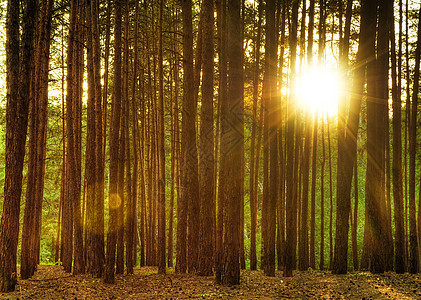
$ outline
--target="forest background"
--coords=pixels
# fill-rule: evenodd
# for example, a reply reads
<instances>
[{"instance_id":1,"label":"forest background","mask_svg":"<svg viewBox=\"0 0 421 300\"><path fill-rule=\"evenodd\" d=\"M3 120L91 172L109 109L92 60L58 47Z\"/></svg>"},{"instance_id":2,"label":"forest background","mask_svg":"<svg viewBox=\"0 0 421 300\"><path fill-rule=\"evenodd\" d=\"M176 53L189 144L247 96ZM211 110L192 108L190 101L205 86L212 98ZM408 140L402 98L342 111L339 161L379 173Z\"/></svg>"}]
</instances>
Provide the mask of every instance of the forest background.
<instances>
[{"instance_id":1,"label":"forest background","mask_svg":"<svg viewBox=\"0 0 421 300\"><path fill-rule=\"evenodd\" d=\"M227 2L153 1L50 1L37 2L31 67L29 121L24 160L17 249L17 264L27 261L30 275L37 267L32 263L62 263L66 270L106 276L102 266L112 264L104 256L115 226L117 273L136 264L176 267L176 271L210 272L203 265L206 248L211 249L209 266L218 278L219 240L226 246L230 241L229 228L238 233L238 266L255 269L259 264L269 276L277 268L328 268L338 273L363 268L377 272L387 270L419 272L421 226L420 145L418 104L420 47L419 4L414 1L387 1L370 6L366 1L238 1L229 2L239 14L232 16ZM0 107L0 187L6 183L6 51L7 1L1 1L1 34ZM18 21L25 31L25 12L33 1L23 1ZM121 100L121 121L113 115L117 100ZM334 90L333 102L316 103L329 95L328 90ZM229 223L233 215L238 215L238 225ZM227 137L228 128L233 128L237 136ZM114 199L113 188L119 190L119 199ZM238 195L229 196L231 186Z\"/></svg>"}]
</instances>

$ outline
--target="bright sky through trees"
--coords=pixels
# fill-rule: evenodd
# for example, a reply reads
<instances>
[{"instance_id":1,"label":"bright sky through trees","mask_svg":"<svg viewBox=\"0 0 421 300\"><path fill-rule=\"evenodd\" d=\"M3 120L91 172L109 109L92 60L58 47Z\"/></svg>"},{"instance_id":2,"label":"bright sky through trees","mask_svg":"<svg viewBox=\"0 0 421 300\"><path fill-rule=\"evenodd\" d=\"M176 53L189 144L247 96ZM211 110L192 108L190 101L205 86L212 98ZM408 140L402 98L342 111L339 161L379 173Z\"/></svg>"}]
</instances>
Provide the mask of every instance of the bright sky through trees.
<instances>
[{"instance_id":1,"label":"bright sky through trees","mask_svg":"<svg viewBox=\"0 0 421 300\"><path fill-rule=\"evenodd\" d=\"M333 71L321 70L314 69L305 73L297 79L297 85L296 85L298 100L300 105L310 109L312 113L318 112L319 113L327 113L332 116L337 114L338 104L340 96L340 92L343 87L338 74Z\"/></svg>"}]
</instances>

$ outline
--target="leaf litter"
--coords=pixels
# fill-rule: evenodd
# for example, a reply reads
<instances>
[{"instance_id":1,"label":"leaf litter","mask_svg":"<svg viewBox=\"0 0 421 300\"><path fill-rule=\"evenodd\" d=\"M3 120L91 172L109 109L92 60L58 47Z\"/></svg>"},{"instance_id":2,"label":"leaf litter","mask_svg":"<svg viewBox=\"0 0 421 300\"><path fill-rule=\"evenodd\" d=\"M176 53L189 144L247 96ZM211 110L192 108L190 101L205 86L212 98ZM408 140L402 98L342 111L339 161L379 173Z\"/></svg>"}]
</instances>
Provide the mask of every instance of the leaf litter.
<instances>
[{"instance_id":1,"label":"leaf litter","mask_svg":"<svg viewBox=\"0 0 421 300\"><path fill-rule=\"evenodd\" d=\"M190 274L176 274L171 268L166 275L157 274L157 268L151 267L134 268L134 275L116 275L115 284L104 284L102 280L87 274L75 275L64 272L63 267L51 265L40 265L34 276L27 280L19 280L15 291L11 293L0 293L0 299L16 300L21 299L147 299L362 299L421 299L421 279L420 274L398 274L391 272L380 274L373 274L366 272L352 272L345 275L335 275L328 271L294 271L294 277L282 277L282 272L277 271L275 277L267 277L260 271L243 270L241 274L241 284L237 286L223 286L215 284L213 277L202 277Z\"/></svg>"}]
</instances>

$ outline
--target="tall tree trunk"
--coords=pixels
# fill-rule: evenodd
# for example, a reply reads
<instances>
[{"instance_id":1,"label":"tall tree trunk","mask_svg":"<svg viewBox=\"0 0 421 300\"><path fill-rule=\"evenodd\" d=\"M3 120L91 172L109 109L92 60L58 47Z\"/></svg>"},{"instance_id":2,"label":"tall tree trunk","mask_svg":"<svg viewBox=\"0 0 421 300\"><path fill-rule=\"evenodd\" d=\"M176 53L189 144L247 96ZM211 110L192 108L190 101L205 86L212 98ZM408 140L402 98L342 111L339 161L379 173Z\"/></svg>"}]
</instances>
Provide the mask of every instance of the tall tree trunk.
<instances>
[{"instance_id":1,"label":"tall tree trunk","mask_svg":"<svg viewBox=\"0 0 421 300\"><path fill-rule=\"evenodd\" d=\"M390 210L388 204L390 200L390 163L389 142L389 111L388 107L389 91L388 80L389 82L389 29L390 25L389 20L389 1L379 3L378 13L377 54L377 61L376 96L378 108L377 126L379 143L378 145L380 152L379 156L381 181L380 182L381 193L379 193L381 203L377 207L376 211L382 213L379 217L378 221L382 227L382 237L380 240L380 247L383 251L384 269L386 271L393 269L393 245L391 229L391 217L389 214Z\"/></svg>"},{"instance_id":2,"label":"tall tree trunk","mask_svg":"<svg viewBox=\"0 0 421 300\"><path fill-rule=\"evenodd\" d=\"M406 0L405 19L405 33L406 31L405 40L405 48L406 74L406 78L405 78L407 82L406 87L406 96L405 115L405 119L406 127L405 125L404 154L404 169L405 203L404 222L405 220L405 256L407 268L409 265L409 224L408 220L409 202L408 188L409 184L408 179L409 176L408 171L408 157L409 153L408 141L409 137L410 117L411 99L410 88L411 80L409 62L409 39L408 35L409 29L409 17L408 19L409 11L409 0Z\"/></svg>"},{"instance_id":3,"label":"tall tree trunk","mask_svg":"<svg viewBox=\"0 0 421 300\"><path fill-rule=\"evenodd\" d=\"M256 156L255 152L256 146L256 135L257 111L259 90L260 58L261 24L263 9L263 4L259 0L258 9L258 17L256 39L254 47L254 56L255 56L253 80L253 111L251 135L250 158L250 180L249 184L250 192L250 225L251 229L250 234L250 270L257 270L256 240L257 218L257 196L258 194L255 188L255 166L260 158Z\"/></svg>"},{"instance_id":4,"label":"tall tree trunk","mask_svg":"<svg viewBox=\"0 0 421 300\"><path fill-rule=\"evenodd\" d=\"M263 97L267 107L267 111L265 125L266 134L268 139L265 141L268 162L265 163L270 165L270 170L263 175L268 177L266 186L267 192L264 191L263 205L265 208L266 213L262 216L263 220L263 224L266 228L263 232L263 245L264 249L263 264L264 271L267 276L275 276L275 251L276 229L276 203L278 199L278 186L279 182L278 173L278 137L277 130L279 122L276 100L276 83L277 47L275 25L275 16L276 4L274 0L271 0L266 3L266 30L265 61L265 74L263 92Z\"/></svg>"},{"instance_id":5,"label":"tall tree trunk","mask_svg":"<svg viewBox=\"0 0 421 300\"><path fill-rule=\"evenodd\" d=\"M286 98L282 96L280 104L278 114L280 125L278 130L279 164L279 198L277 202L277 242L276 242L278 270L280 271L284 264L285 233L285 160L285 152L283 140L284 140L284 132L282 122L286 115L283 113L282 104ZM283 45L285 44L287 9L287 3L279 1L278 4L278 19L281 18L280 29L281 35L280 44ZM284 63L285 47L281 46L279 59L278 80L278 93L282 90L284 83Z\"/></svg>"},{"instance_id":6,"label":"tall tree trunk","mask_svg":"<svg viewBox=\"0 0 421 300\"><path fill-rule=\"evenodd\" d=\"M67 161L66 154L66 127L65 104L65 80L66 78L64 68L64 24L61 28L62 34L61 45L62 47L61 52L62 66L61 64L62 72L61 85L62 97L61 101L62 115L62 156L61 179L60 197L59 204L59 211L57 229L56 236L55 263L59 261L61 256L60 253L62 242L61 229L62 231L62 213L64 200L67 196L66 186L67 179L66 178L66 165Z\"/></svg>"},{"instance_id":7,"label":"tall tree trunk","mask_svg":"<svg viewBox=\"0 0 421 300\"><path fill-rule=\"evenodd\" d=\"M138 232L138 217L139 187L138 183L139 179L139 142L138 107L140 106L136 100L138 99L138 76L139 62L138 53L139 49L138 47L139 15L139 3L136 2L135 9L135 17L134 32L133 36L134 40L133 53L134 58L133 61L132 97L131 106L132 116L129 122L132 127L132 142L134 164L133 165L132 188L131 204L133 207L132 211L130 229L128 233L129 239L133 239L133 245L129 251L132 257L132 261L127 260L127 270L133 274L133 268L137 263L137 243L140 242ZM128 267L130 263L131 267Z\"/></svg>"},{"instance_id":8,"label":"tall tree trunk","mask_svg":"<svg viewBox=\"0 0 421 300\"><path fill-rule=\"evenodd\" d=\"M13 291L17 282L16 267L16 257L19 229L20 200L22 189L22 175L28 119L28 114L30 99L30 88L32 80L31 66L33 61L33 52L36 21L37 1L27 0L24 4L22 36L22 51L20 51L19 24L19 2L8 2L7 8L6 25L6 65L7 73L6 77L7 91L6 130L6 156L5 177L3 211L0 229L0 292Z\"/></svg>"},{"instance_id":9,"label":"tall tree trunk","mask_svg":"<svg viewBox=\"0 0 421 300\"><path fill-rule=\"evenodd\" d=\"M125 259L127 274L133 274L133 251L135 243L135 233L134 229L135 213L135 204L133 201L132 176L131 170L132 166L131 159L130 128L130 116L135 113L131 109L131 102L135 101L135 98L130 99L129 92L130 83L129 80L130 75L129 72L129 62L130 58L129 46L130 48L129 42L132 38L130 30L129 7L129 3L127 0L125 4L126 17L127 21L125 25L125 41L124 45L125 49L124 66L124 77L125 83L124 83L126 103L125 123L124 127L125 145L125 189L126 197L125 213L126 211L124 232L125 236L126 247L125 251L126 255Z\"/></svg>"},{"instance_id":10,"label":"tall tree trunk","mask_svg":"<svg viewBox=\"0 0 421 300\"><path fill-rule=\"evenodd\" d=\"M291 277L292 273L296 266L295 254L296 250L297 230L297 199L294 186L295 185L294 178L294 144L295 122L295 108L293 103L295 100L295 78L297 38L298 10L299 0L294 0L292 4L291 21L291 32L289 40L290 52L290 74L291 94L288 100L287 108L288 114L287 122L286 145L286 158L287 160L286 167L286 234L285 261L284 276Z\"/></svg>"},{"instance_id":11,"label":"tall tree trunk","mask_svg":"<svg viewBox=\"0 0 421 300\"><path fill-rule=\"evenodd\" d=\"M199 153L200 163L200 169L199 176L200 180L201 218L200 247L200 257L198 273L205 276L209 276L213 274L214 259L215 215L216 210L214 192L214 144L213 93L213 84L214 42L213 44L214 36L213 32L214 22L214 7L213 0L204 0L202 4L202 27L203 51L202 55L203 67L202 98L200 136L200 149Z\"/></svg>"},{"instance_id":12,"label":"tall tree trunk","mask_svg":"<svg viewBox=\"0 0 421 300\"><path fill-rule=\"evenodd\" d=\"M417 232L415 195L415 185L416 149L417 123L417 119L419 83L420 71L419 73L420 66L421 44L421 13L419 19L417 43L415 54L415 68L413 82L413 88L411 114L411 118L409 130L409 266L409 272L413 274L417 273L419 270L419 260ZM420 13L421 11L421 5L420 7Z\"/></svg>"},{"instance_id":13,"label":"tall tree trunk","mask_svg":"<svg viewBox=\"0 0 421 300\"><path fill-rule=\"evenodd\" d=\"M39 254L40 233L42 212L42 206L44 183L47 121L48 97L48 74L50 47L50 42L51 24L53 1L51 0L43 3L42 9L43 13L40 17L38 30L39 35L36 47L36 57L37 65L35 63L33 92L32 96L30 149L33 148L32 159L30 153L28 171L28 179L23 227L22 231L21 262L21 278L24 279L31 277L36 270ZM30 166L33 160L32 171Z\"/></svg>"},{"instance_id":14,"label":"tall tree trunk","mask_svg":"<svg viewBox=\"0 0 421 300\"><path fill-rule=\"evenodd\" d=\"M104 180L105 155L104 151L105 139L103 124L105 123L103 116L103 110L107 106L103 104L101 81L101 65L100 60L101 56L99 26L98 22L99 18L99 4L98 0L91 0L92 19L93 55L93 61L95 84L95 117L96 123L95 128L96 132L96 181L96 195L94 205L94 243L93 247L95 258L94 276L102 277L105 260L104 243L104 189L105 185ZM107 91L105 91L104 99L106 99Z\"/></svg>"},{"instance_id":15,"label":"tall tree trunk","mask_svg":"<svg viewBox=\"0 0 421 300\"><path fill-rule=\"evenodd\" d=\"M178 47L177 31L179 28L177 23L174 23L173 45L172 45L174 53L173 60L173 75L171 79L174 84L173 100L171 101L172 105L172 141L173 143L171 151L172 151L171 155L172 163L171 167L172 169L172 177L171 186L172 184L171 194L169 227L168 248L168 267L173 267L173 231L174 199L176 193L177 201L180 195L180 156L179 119L179 57L177 52L179 48ZM178 20L178 11L177 8L173 14L174 18Z\"/></svg>"},{"instance_id":16,"label":"tall tree trunk","mask_svg":"<svg viewBox=\"0 0 421 300\"><path fill-rule=\"evenodd\" d=\"M401 87L399 84L402 71L401 70L401 66L399 66L399 78L397 82L397 72L396 51L395 38L394 21L391 25L389 36L391 43L391 55L392 93L392 100L393 118L392 122L393 130L393 139L392 176L393 190L395 225L395 269L396 273L404 273L406 269L405 258L405 243L404 216L402 163L402 123L401 100ZM393 4L389 10L390 20L393 20ZM400 55L401 53L401 42L402 34L400 28L399 38L400 40L399 45ZM402 8L402 4L400 1L400 12ZM399 56L399 64L401 64L401 59ZM400 27L403 26L400 21Z\"/></svg>"},{"instance_id":17,"label":"tall tree trunk","mask_svg":"<svg viewBox=\"0 0 421 300\"><path fill-rule=\"evenodd\" d=\"M87 62L88 90L87 113L87 127L85 159L85 172L86 210L87 214L86 219L86 254L87 272L95 275L96 271L95 234L94 226L96 221L94 216L97 187L97 180L96 141L96 119L95 108L96 104L95 85L96 80L94 72L94 64L92 20L92 0L88 0L85 5L86 14L87 40ZM80 265L78 270L74 270L74 273L81 273Z\"/></svg>"},{"instance_id":18,"label":"tall tree trunk","mask_svg":"<svg viewBox=\"0 0 421 300\"><path fill-rule=\"evenodd\" d=\"M228 63L230 67L228 71L229 84L228 85L227 110L225 113L226 119L222 118L221 127L222 132L221 139L221 147L224 145L221 155L227 159L226 164L221 164L221 168L225 168L224 173L225 178L222 184L226 185L222 195L226 212L224 242L224 266L222 278L222 283L226 285L232 285L239 284L240 280L240 266L239 262L240 256L240 217L239 212L241 208L241 183L242 177L238 171L241 167L241 152L243 148L244 138L241 134L244 124L241 116L243 104L243 89L241 77L242 68L241 59L242 46L241 35L240 0L235 0L228 3L228 11L227 17L228 31L228 39L230 42L228 46Z\"/></svg>"},{"instance_id":19,"label":"tall tree trunk","mask_svg":"<svg viewBox=\"0 0 421 300\"><path fill-rule=\"evenodd\" d=\"M225 205L224 201L226 173L225 174L227 160L223 155L226 147L222 140L225 123L227 107L227 55L227 7L227 0L219 0L217 4L217 9L218 13L217 18L218 27L219 51L218 55L219 61L219 66L218 66L220 75L219 80L219 114L218 118L220 126L220 137L219 162L219 178L217 204L217 221L215 250L215 281L218 283L222 283L224 270L223 251L223 242L225 210Z\"/></svg>"},{"instance_id":20,"label":"tall tree trunk","mask_svg":"<svg viewBox=\"0 0 421 300\"><path fill-rule=\"evenodd\" d=\"M81 261L84 269L86 253L86 249L83 245L84 233L84 211L85 207L84 202L84 198L81 198L82 170L82 109L83 87L84 73L85 67L84 60L84 44L86 36L85 22L86 22L84 14L79 14L76 26L76 50L74 59L75 69L75 86L74 88L76 92L73 103L74 138L75 164L76 173L75 178L75 194L74 198L76 199L75 205L80 207L78 209L74 208L74 240L75 262L74 267L76 266L76 256L80 256L84 258L77 258L77 259ZM79 10L83 12L83 4L79 2ZM80 248L82 253L83 254L76 253Z\"/></svg>"},{"instance_id":21,"label":"tall tree trunk","mask_svg":"<svg viewBox=\"0 0 421 300\"><path fill-rule=\"evenodd\" d=\"M384 64L384 58L380 55L377 59L378 70L376 67L376 61L372 61L367 64L367 161L366 184L366 202L368 229L368 236L369 246L367 250L369 254L370 264L370 270L375 273L384 272L385 268L385 250L383 242L385 238L385 222L384 220L386 215L384 181L384 114L383 114L385 103L383 80L379 79L386 72L382 69ZM362 10L368 15L367 22L367 54L371 57L375 56L376 20L376 7L375 3L363 3ZM378 47L383 47L382 41L380 36ZM380 19L382 16L382 7L380 7ZM376 91L376 83L380 88ZM387 62L387 51L386 54L385 52Z\"/></svg>"},{"instance_id":22,"label":"tall tree trunk","mask_svg":"<svg viewBox=\"0 0 421 300\"><path fill-rule=\"evenodd\" d=\"M141 111L140 120L141 126L137 136L139 140L140 145L139 146L140 176L140 192L141 196L140 205L140 266L142 267L146 265L145 255L147 236L147 220L146 201L147 197L146 178L146 172L145 151L146 153L145 141L147 140L146 129L146 105L146 98L144 78L144 69L140 76L140 81L142 94L140 107Z\"/></svg>"},{"instance_id":23,"label":"tall tree trunk","mask_svg":"<svg viewBox=\"0 0 421 300\"><path fill-rule=\"evenodd\" d=\"M192 4L191 0L182 0L183 27L184 83L184 91L182 125L182 143L181 143L183 159L182 169L183 183L185 190L181 193L179 205L180 207L179 217L180 223L179 233L180 245L179 261L180 265L178 269L179 272L185 272L188 263L188 272L196 272L199 246L198 240L200 224L199 186L198 177L198 168L196 138L196 128L195 124L196 114L196 110L194 82L193 57L192 9ZM186 234L188 234L188 261L185 253L186 247Z\"/></svg>"},{"instance_id":24,"label":"tall tree trunk","mask_svg":"<svg viewBox=\"0 0 421 300\"><path fill-rule=\"evenodd\" d=\"M166 186L165 173L165 123L164 100L164 86L163 63L163 18L164 0L160 0L159 5L158 28L158 74L159 86L158 93L159 91L158 114L158 130L159 138L158 142L159 172L158 179L159 177L158 188L159 192L158 207L158 273L165 274L166 270L166 201L165 190Z\"/></svg>"},{"instance_id":25,"label":"tall tree trunk","mask_svg":"<svg viewBox=\"0 0 421 300\"><path fill-rule=\"evenodd\" d=\"M71 2L70 24L68 40L67 57L67 82L66 105L66 121L67 141L66 186L67 196L64 200L62 214L62 255L61 257L63 266L66 272L71 272L73 256L73 217L74 211L73 204L75 200L76 181L74 137L74 114L73 109L77 94L76 87L76 68L75 64L76 50L75 43L77 11L78 2L75 0Z\"/></svg>"},{"instance_id":26,"label":"tall tree trunk","mask_svg":"<svg viewBox=\"0 0 421 300\"><path fill-rule=\"evenodd\" d=\"M345 120L345 104L344 99L340 106L339 111L340 119L338 123L338 146L337 203L336 232L333 268L334 274L342 274L347 272L347 261L348 239L342 238L349 235L349 220L351 204L352 171L357 149L357 142L359 118L361 99L363 89L365 66L359 63L359 68L356 68L353 75L354 78L350 103L350 108L348 112L348 118ZM348 1L346 14L345 35L342 48L341 57L341 63L344 68L347 67L349 47L349 40L352 5L352 1ZM363 52L362 47L365 41L363 37L364 23L363 17L361 18L360 41L357 56L357 61L362 61Z\"/></svg>"},{"instance_id":27,"label":"tall tree trunk","mask_svg":"<svg viewBox=\"0 0 421 300\"><path fill-rule=\"evenodd\" d=\"M129 5L128 0L124 0L124 27L122 73L122 94L121 113L120 134L119 157L119 168L118 173L119 181L118 185L120 199L121 203L118 209L118 220L117 243L116 274L123 274L125 261L125 245L127 245L127 240L125 237L127 226L126 219L128 219L128 215L127 211L129 203L130 196L127 192L128 183L130 180L126 175L127 170L126 165L128 158L126 154L126 146L129 142L126 135L129 116L129 65L129 37L130 39L129 28L130 19L129 12Z\"/></svg>"},{"instance_id":28,"label":"tall tree trunk","mask_svg":"<svg viewBox=\"0 0 421 300\"><path fill-rule=\"evenodd\" d=\"M115 7L114 54L114 79L115 83L114 88L114 96L112 104L112 114L110 128L110 167L109 190L109 224L107 236L107 247L106 266L104 276L104 283L114 283L115 269L115 258L117 238L117 210L120 204L121 204L119 195L118 186L119 135L120 125L121 101L121 38L122 16L121 5L120 0L115 0Z\"/></svg>"}]
</instances>

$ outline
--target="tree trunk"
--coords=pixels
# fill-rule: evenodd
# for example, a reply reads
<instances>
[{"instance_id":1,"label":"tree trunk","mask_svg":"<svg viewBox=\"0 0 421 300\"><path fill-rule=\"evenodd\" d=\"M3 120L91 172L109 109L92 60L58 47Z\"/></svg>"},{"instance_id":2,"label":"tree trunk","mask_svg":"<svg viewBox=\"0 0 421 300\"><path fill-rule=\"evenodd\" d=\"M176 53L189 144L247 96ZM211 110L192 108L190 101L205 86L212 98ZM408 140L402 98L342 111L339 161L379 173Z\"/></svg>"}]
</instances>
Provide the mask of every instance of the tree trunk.
<instances>
[{"instance_id":1,"label":"tree trunk","mask_svg":"<svg viewBox=\"0 0 421 300\"><path fill-rule=\"evenodd\" d=\"M6 65L7 73L6 77L7 89L6 132L6 154L5 177L3 211L0 229L0 292L13 291L17 282L16 265L16 257L19 229L20 200L22 189L22 173L24 160L30 98L30 88L32 72L33 52L36 21L37 2L32 0L26 0L24 6L22 36L22 52L19 46L19 2L8 2L7 8L6 35ZM26 70L19 74L19 69ZM21 51L21 61L18 59Z\"/></svg>"},{"instance_id":2,"label":"tree trunk","mask_svg":"<svg viewBox=\"0 0 421 300\"><path fill-rule=\"evenodd\" d=\"M276 203L278 196L278 141L277 128L279 124L277 106L275 101L276 89L276 77L277 47L275 27L275 15L276 5L275 1L269 1L266 5L266 26L265 65L265 71L263 87L263 98L268 111L265 115L264 133L265 137L264 150L264 165L266 170L264 172L264 192L262 214L262 224L263 254L262 263L264 271L267 276L275 276L275 250L276 228Z\"/></svg>"},{"instance_id":3,"label":"tree trunk","mask_svg":"<svg viewBox=\"0 0 421 300\"><path fill-rule=\"evenodd\" d=\"M166 274L166 201L165 190L166 186L165 173L165 128L164 95L164 86L163 63L163 16L164 0L160 0L159 3L158 32L158 74L159 86L158 93L159 91L158 112L158 130L159 138L158 142L159 172L158 191L159 189L158 208L158 273L162 274Z\"/></svg>"},{"instance_id":4,"label":"tree trunk","mask_svg":"<svg viewBox=\"0 0 421 300\"><path fill-rule=\"evenodd\" d=\"M122 16L121 5L120 0L115 0L115 10L114 51L114 78L115 82L114 89L114 96L112 106L112 114L110 128L110 167L109 190L109 224L107 236L107 247L106 266L104 276L104 283L114 283L115 269L115 259L117 236L117 208L121 205L118 188L118 178L119 142L120 119L121 105L121 38Z\"/></svg>"},{"instance_id":5,"label":"tree trunk","mask_svg":"<svg viewBox=\"0 0 421 300\"><path fill-rule=\"evenodd\" d=\"M37 43L35 73L32 98L31 119L30 151L33 149L32 158L30 153L28 171L28 179L23 227L22 231L21 262L21 279L31 278L36 270L39 254L40 233L42 212L42 206L44 183L47 121L48 87L48 73L50 46L51 23L53 0L43 3L43 13L40 17L39 35ZM33 162L31 171L31 160Z\"/></svg>"},{"instance_id":6,"label":"tree trunk","mask_svg":"<svg viewBox=\"0 0 421 300\"><path fill-rule=\"evenodd\" d=\"M240 256L240 217L239 212L241 208L241 175L238 171L241 167L241 151L244 143L241 126L244 126L241 116L243 104L243 89L241 77L242 68L241 61L242 44L241 35L240 1L237 0L228 2L228 12L227 16L228 32L228 62L230 67L228 71L228 77L229 81L227 102L225 114L221 114L227 118L222 118L221 127L221 151L221 157L226 157L226 163L221 164L221 168L225 168L224 173L224 182L220 183L227 186L223 190L223 200L226 213L225 223L224 246L224 265L222 277L222 283L226 285L232 285L239 284L240 280L240 266L239 262Z\"/></svg>"},{"instance_id":7,"label":"tree trunk","mask_svg":"<svg viewBox=\"0 0 421 300\"><path fill-rule=\"evenodd\" d=\"M219 45L219 51L218 55L219 59L219 71L220 75L219 80L219 114L220 134L219 169L219 176L217 210L217 221L215 250L215 279L216 283L222 283L224 270L223 251L224 217L225 219L225 205L224 201L226 173L225 174L227 160L223 155L226 147L222 140L223 132L224 128L222 123L225 122L227 107L227 58L227 20L227 0L219 0L217 4L217 14Z\"/></svg>"},{"instance_id":8,"label":"tree trunk","mask_svg":"<svg viewBox=\"0 0 421 300\"><path fill-rule=\"evenodd\" d=\"M345 121L345 102L340 106L339 111L340 119L338 123L338 152L337 197L337 205L336 232L333 267L334 274L342 274L347 272L347 261L348 239L343 237L348 236L349 230L349 220L351 204L352 171L357 149L357 140L361 97L363 89L365 66L359 63L359 68L355 69L353 77L354 77L350 107L346 124ZM352 11L352 2L348 0L346 16L345 37L343 40L343 46L341 54L341 62L344 68L347 67L349 47L350 16ZM361 56L365 55L362 48L365 42L363 35L364 25L363 16L361 20L360 41L357 56L357 61L362 61Z\"/></svg>"},{"instance_id":9,"label":"tree trunk","mask_svg":"<svg viewBox=\"0 0 421 300\"><path fill-rule=\"evenodd\" d=\"M286 160L287 158L286 168L286 232L285 261L284 276L291 277L292 273L296 266L295 252L296 248L297 232L297 201L294 178L294 157L295 159L294 146L295 120L295 108L293 103L295 100L295 79L297 36L298 12L299 0L294 0L292 4L291 21L291 34L289 39L290 53L290 74L291 94L288 100L287 108L289 115L287 123L286 144Z\"/></svg>"},{"instance_id":10,"label":"tree trunk","mask_svg":"<svg viewBox=\"0 0 421 300\"><path fill-rule=\"evenodd\" d=\"M416 215L415 192L415 187L416 147L417 125L417 111L419 86L420 68L421 40L421 14L419 18L417 45L415 53L415 68L413 82L413 88L410 126L409 131L409 266L409 272L413 274L417 273L419 270L419 260L418 245L417 232ZM420 10L421 12L421 5Z\"/></svg>"},{"instance_id":11,"label":"tree trunk","mask_svg":"<svg viewBox=\"0 0 421 300\"><path fill-rule=\"evenodd\" d=\"M322 116L321 132L322 136L321 140L322 146L322 155L321 168L321 172L320 179L321 177L320 194L320 250L320 258L319 269L323 271L325 267L324 262L325 240L325 230L324 232L325 224L325 191L324 184L326 156L325 141L324 116Z\"/></svg>"},{"instance_id":12,"label":"tree trunk","mask_svg":"<svg viewBox=\"0 0 421 300\"><path fill-rule=\"evenodd\" d=\"M102 277L105 260L104 243L104 189L105 185L104 180L105 155L104 151L105 139L103 124L105 123L103 116L103 110L107 106L102 103L103 100L101 90L101 65L100 60L101 56L99 26L98 22L99 18L99 4L98 0L92 0L91 4L92 14L93 53L93 62L95 81L95 92L96 138L96 166L97 170L96 177L97 183L96 192L96 196L94 204L94 250L95 260L94 275L98 277ZM105 91L105 100L107 95L107 91Z\"/></svg>"},{"instance_id":13,"label":"tree trunk","mask_svg":"<svg viewBox=\"0 0 421 300\"><path fill-rule=\"evenodd\" d=\"M405 258L405 244L404 215L402 165L402 123L401 100L401 87L397 81L397 73L396 52L394 22L390 22L392 23L389 35L391 43L391 49L392 99L393 118L392 122L393 130L393 142L392 173L393 193L394 205L395 227L395 271L400 274L404 273L406 269ZM390 19L393 20L393 5L389 11ZM402 35L400 31L399 35L400 39L399 47L401 55L401 41ZM401 65L399 68L399 78L401 75ZM402 3L400 3L400 11L402 8ZM401 58L398 59L401 63Z\"/></svg>"},{"instance_id":14,"label":"tree trunk","mask_svg":"<svg viewBox=\"0 0 421 300\"><path fill-rule=\"evenodd\" d=\"M255 56L253 80L253 111L251 135L250 158L250 177L249 182L250 194L250 225L251 229L250 236L250 270L257 270L256 240L257 218L257 199L258 194L255 188L255 166L260 158L256 156L255 152L256 146L256 132L258 97L259 93L260 55L261 33L261 22L263 10L263 5L259 0L258 9L258 18L256 40L254 47L254 56Z\"/></svg>"},{"instance_id":15,"label":"tree trunk","mask_svg":"<svg viewBox=\"0 0 421 300\"><path fill-rule=\"evenodd\" d=\"M213 274L214 259L215 215L216 210L214 192L214 138L213 97L213 84L214 42L213 44L214 36L213 32L214 20L214 7L213 0L204 0L202 4L202 26L203 51L202 55L203 67L202 98L200 136L200 149L199 153L200 163L200 170L199 175L200 181L201 221L199 266L198 273L204 276L209 276Z\"/></svg>"},{"instance_id":16,"label":"tree trunk","mask_svg":"<svg viewBox=\"0 0 421 300\"><path fill-rule=\"evenodd\" d=\"M316 200L315 196L316 190L315 191L316 185L317 163L317 141L318 115L316 111L314 118L313 133L312 174L311 196L310 235L310 242L309 246L310 254L310 267L315 269L315 204ZM313 42L314 22L314 18L315 0L310 0L309 14L308 37L307 57L307 61L308 67L312 68L313 60Z\"/></svg>"},{"instance_id":17,"label":"tree trunk","mask_svg":"<svg viewBox=\"0 0 421 300\"><path fill-rule=\"evenodd\" d=\"M87 38L87 66L88 84L87 117L87 133L86 140L85 163L85 173L86 209L86 240L85 242L87 255L86 253L87 272L91 274L96 274L97 270L95 247L95 232L94 228L96 221L94 216L95 208L95 203L98 190L97 181L96 140L96 115L95 110L96 102L95 83L97 79L94 72L93 23L92 9L94 4L88 0L85 5L86 14ZM74 270L74 274L82 273L81 266L79 266L78 270Z\"/></svg>"}]
</instances>

